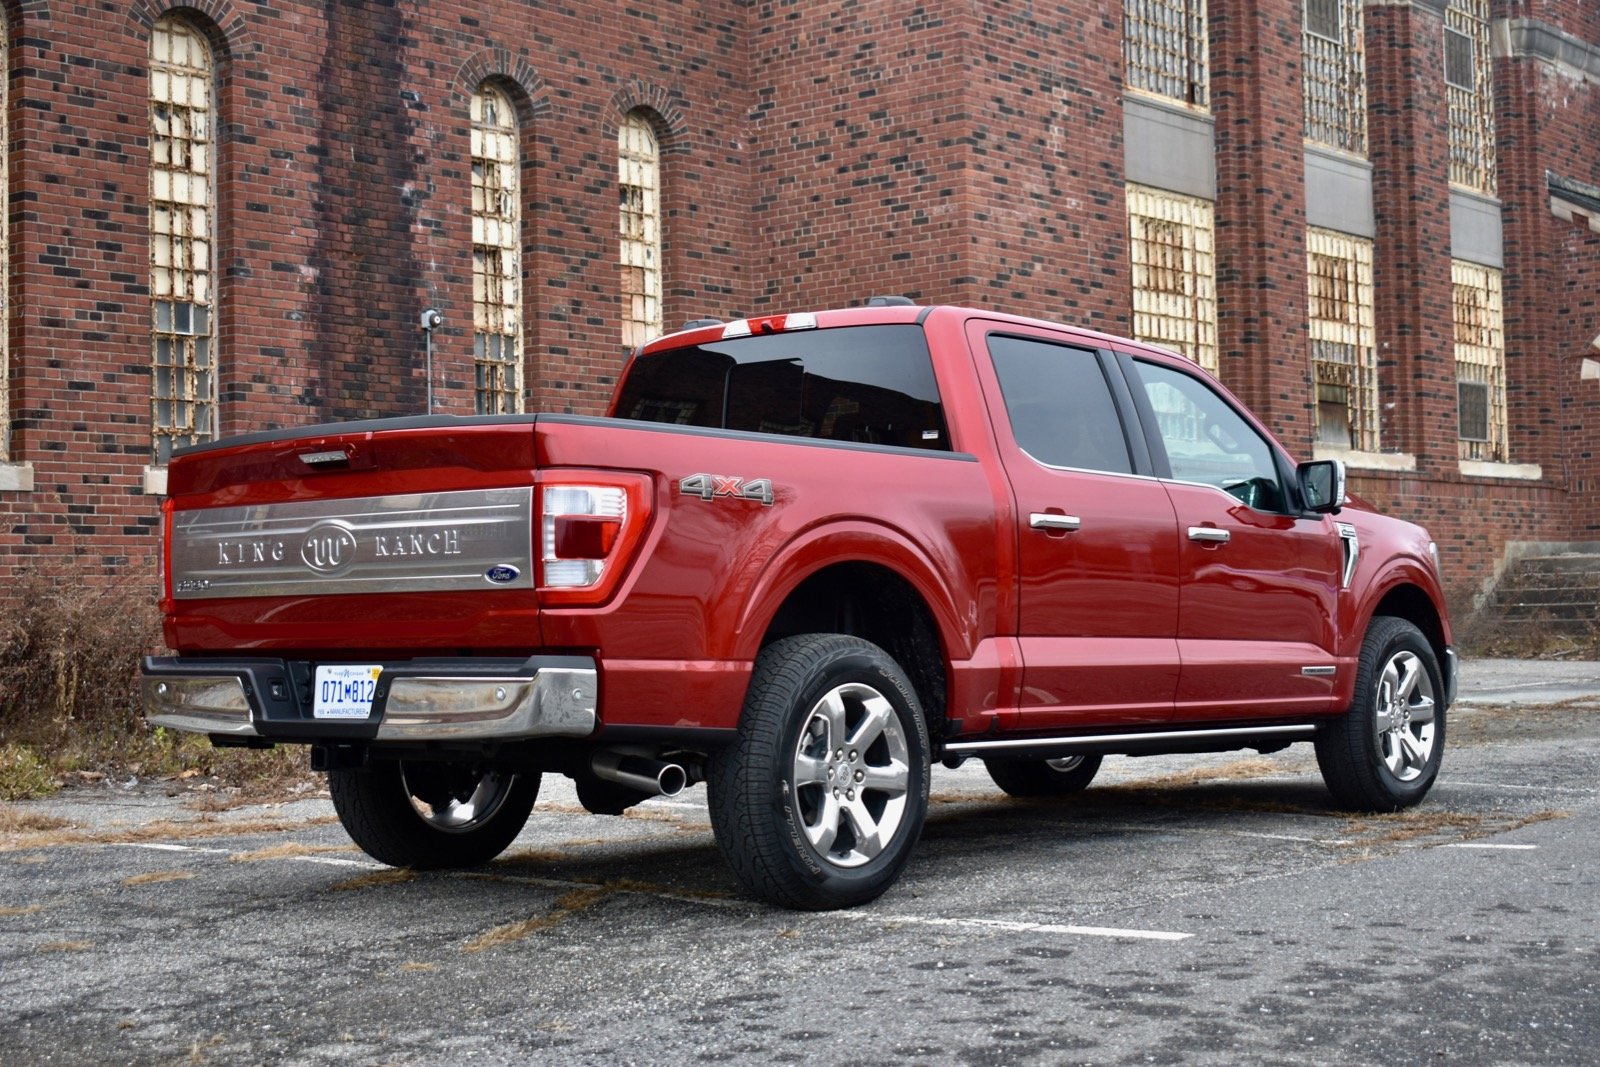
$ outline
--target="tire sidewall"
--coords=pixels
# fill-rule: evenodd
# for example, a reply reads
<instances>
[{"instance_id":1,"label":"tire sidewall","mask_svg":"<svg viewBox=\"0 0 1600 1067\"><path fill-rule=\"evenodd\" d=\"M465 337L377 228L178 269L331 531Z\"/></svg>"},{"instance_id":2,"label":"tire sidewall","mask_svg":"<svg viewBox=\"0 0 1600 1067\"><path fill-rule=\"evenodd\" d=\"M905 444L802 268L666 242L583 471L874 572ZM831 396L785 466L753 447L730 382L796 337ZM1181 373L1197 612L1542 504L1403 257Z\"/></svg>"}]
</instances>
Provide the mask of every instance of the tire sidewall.
<instances>
[{"instance_id":1,"label":"tire sidewall","mask_svg":"<svg viewBox=\"0 0 1600 1067\"><path fill-rule=\"evenodd\" d=\"M1442 679L1433 651L1424 636L1412 626L1397 627L1375 650L1371 663L1371 669L1356 710L1360 717L1360 740L1380 787L1391 795L1397 805L1407 806L1417 801L1430 790L1440 770L1446 739L1446 712ZM1383 667L1399 651L1411 651L1421 662L1431 684L1435 708L1433 748L1421 774L1411 781L1403 781L1396 777L1380 756L1376 724L1376 708Z\"/></svg>"},{"instance_id":2,"label":"tire sidewall","mask_svg":"<svg viewBox=\"0 0 1600 1067\"><path fill-rule=\"evenodd\" d=\"M920 835L927 808L929 791L928 736L920 705L900 670L886 668L887 654L867 646L840 650L818 667L792 701L778 739L776 787L770 801L783 829L787 856L795 874L822 894L852 903L864 894L875 895L893 882L913 851ZM906 809L894 838L879 855L860 867L841 868L818 855L806 838L793 779L793 763L800 732L819 700L833 688L853 682L869 685L883 695L892 706L907 741L910 782Z\"/></svg>"}]
</instances>

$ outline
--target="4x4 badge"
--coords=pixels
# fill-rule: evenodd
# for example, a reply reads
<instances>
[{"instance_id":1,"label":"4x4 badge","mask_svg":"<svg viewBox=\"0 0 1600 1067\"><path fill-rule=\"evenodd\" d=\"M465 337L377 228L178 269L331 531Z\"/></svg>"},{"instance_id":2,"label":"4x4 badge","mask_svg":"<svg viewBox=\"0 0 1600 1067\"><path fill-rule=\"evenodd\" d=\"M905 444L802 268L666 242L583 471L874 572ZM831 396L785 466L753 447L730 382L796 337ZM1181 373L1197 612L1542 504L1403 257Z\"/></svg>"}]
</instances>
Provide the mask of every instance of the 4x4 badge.
<instances>
[{"instance_id":1,"label":"4x4 badge","mask_svg":"<svg viewBox=\"0 0 1600 1067\"><path fill-rule=\"evenodd\" d=\"M746 480L737 477L699 473L682 478L679 483L680 495L697 496L708 502L720 497L755 500L769 507L774 503L774 494L771 480L765 478Z\"/></svg>"}]
</instances>

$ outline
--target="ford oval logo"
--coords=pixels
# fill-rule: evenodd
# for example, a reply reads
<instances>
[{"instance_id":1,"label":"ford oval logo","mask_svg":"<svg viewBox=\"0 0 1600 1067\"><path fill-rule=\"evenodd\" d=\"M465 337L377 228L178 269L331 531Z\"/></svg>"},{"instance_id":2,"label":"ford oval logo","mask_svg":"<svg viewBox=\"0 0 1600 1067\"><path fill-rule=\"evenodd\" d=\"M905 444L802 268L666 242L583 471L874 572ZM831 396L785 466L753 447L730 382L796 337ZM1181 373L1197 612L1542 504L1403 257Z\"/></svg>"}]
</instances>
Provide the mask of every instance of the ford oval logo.
<instances>
[{"instance_id":1,"label":"ford oval logo","mask_svg":"<svg viewBox=\"0 0 1600 1067\"><path fill-rule=\"evenodd\" d=\"M485 571L485 576L489 581L499 584L508 584L515 581L520 576L520 571L514 566L503 564L490 567Z\"/></svg>"},{"instance_id":2,"label":"ford oval logo","mask_svg":"<svg viewBox=\"0 0 1600 1067\"><path fill-rule=\"evenodd\" d=\"M312 527L306 534L301 542L300 557L307 567L318 574L333 575L345 571L354 563L358 547L354 535L344 524L336 522L322 522Z\"/></svg>"}]
</instances>

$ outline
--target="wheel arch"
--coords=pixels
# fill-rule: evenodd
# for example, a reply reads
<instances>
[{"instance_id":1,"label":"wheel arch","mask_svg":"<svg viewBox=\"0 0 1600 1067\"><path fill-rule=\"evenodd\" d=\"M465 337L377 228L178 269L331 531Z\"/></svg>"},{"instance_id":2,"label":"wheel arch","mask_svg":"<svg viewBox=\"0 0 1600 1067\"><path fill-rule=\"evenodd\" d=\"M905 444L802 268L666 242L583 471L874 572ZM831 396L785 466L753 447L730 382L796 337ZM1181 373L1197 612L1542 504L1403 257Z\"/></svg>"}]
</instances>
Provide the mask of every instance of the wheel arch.
<instances>
[{"instance_id":1,"label":"wheel arch","mask_svg":"<svg viewBox=\"0 0 1600 1067\"><path fill-rule=\"evenodd\" d=\"M818 566L793 580L767 616L759 638L761 649L782 638L807 633L838 633L858 637L881 647L900 667L914 687L933 736L942 736L940 727L947 717L946 707L950 684L948 646L933 606L919 585L899 570L880 561L841 558Z\"/></svg>"},{"instance_id":2,"label":"wheel arch","mask_svg":"<svg viewBox=\"0 0 1600 1067\"><path fill-rule=\"evenodd\" d=\"M1373 605L1358 633L1364 635L1376 617L1387 616L1401 618L1415 625L1426 637L1441 671L1446 669L1449 637L1443 612L1433 597L1420 585L1403 577L1397 577L1396 581L1383 592Z\"/></svg>"}]
</instances>

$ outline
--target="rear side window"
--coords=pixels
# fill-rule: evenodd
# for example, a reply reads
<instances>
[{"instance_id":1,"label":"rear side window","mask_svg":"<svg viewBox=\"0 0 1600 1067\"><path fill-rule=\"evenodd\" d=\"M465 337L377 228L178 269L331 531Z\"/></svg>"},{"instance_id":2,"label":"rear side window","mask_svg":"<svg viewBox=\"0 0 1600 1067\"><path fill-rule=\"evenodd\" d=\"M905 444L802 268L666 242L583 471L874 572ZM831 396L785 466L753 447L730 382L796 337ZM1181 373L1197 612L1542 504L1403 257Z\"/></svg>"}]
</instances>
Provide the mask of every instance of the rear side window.
<instances>
[{"instance_id":1,"label":"rear side window","mask_svg":"<svg viewBox=\"0 0 1600 1067\"><path fill-rule=\"evenodd\" d=\"M812 330L737 338L638 358L630 370L615 408L616 418L778 434L819 439L940 450L950 449L944 415L925 337L920 326L900 324Z\"/></svg>"},{"instance_id":2,"label":"rear side window","mask_svg":"<svg viewBox=\"0 0 1600 1067\"><path fill-rule=\"evenodd\" d=\"M990 336L988 345L1012 429L1019 447L1036 460L1050 466L1118 473L1133 473L1121 422L1095 352L1016 337Z\"/></svg>"}]
</instances>

